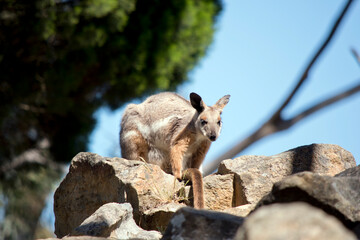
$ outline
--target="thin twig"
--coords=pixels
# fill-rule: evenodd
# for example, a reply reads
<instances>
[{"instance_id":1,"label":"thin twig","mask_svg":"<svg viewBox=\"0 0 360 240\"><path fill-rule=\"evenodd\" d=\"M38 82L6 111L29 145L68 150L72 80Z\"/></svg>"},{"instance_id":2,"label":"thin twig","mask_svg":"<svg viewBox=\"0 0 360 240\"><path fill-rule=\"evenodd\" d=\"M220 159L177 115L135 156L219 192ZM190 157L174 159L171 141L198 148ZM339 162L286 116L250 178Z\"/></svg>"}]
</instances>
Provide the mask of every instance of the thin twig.
<instances>
[{"instance_id":1,"label":"thin twig","mask_svg":"<svg viewBox=\"0 0 360 240\"><path fill-rule=\"evenodd\" d=\"M291 125L293 125L312 114L328 106L340 101L353 95L358 92L360 92L360 83L358 83L358 84L345 91L341 92L334 96L329 98L308 108L295 116L289 120L291 123Z\"/></svg>"},{"instance_id":2,"label":"thin twig","mask_svg":"<svg viewBox=\"0 0 360 240\"><path fill-rule=\"evenodd\" d=\"M360 56L357 51L353 48L352 47L351 51L353 54L358 64L360 65Z\"/></svg>"}]
</instances>

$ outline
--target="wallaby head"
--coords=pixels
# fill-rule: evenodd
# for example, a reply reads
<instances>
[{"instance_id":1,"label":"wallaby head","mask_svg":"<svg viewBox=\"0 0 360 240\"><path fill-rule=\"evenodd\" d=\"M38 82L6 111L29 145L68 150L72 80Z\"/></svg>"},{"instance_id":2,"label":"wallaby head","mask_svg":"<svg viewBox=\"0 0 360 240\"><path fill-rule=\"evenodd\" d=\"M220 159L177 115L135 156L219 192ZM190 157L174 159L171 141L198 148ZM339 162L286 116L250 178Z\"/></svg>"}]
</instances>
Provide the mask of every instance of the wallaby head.
<instances>
[{"instance_id":1,"label":"wallaby head","mask_svg":"<svg viewBox=\"0 0 360 240\"><path fill-rule=\"evenodd\" d=\"M219 137L222 125L221 116L222 111L225 106L229 101L230 95L226 95L218 100L213 106L207 106L199 95L195 93L190 93L190 99L191 105L197 110L198 115L195 121L195 127L206 137L211 141L215 141Z\"/></svg>"}]
</instances>

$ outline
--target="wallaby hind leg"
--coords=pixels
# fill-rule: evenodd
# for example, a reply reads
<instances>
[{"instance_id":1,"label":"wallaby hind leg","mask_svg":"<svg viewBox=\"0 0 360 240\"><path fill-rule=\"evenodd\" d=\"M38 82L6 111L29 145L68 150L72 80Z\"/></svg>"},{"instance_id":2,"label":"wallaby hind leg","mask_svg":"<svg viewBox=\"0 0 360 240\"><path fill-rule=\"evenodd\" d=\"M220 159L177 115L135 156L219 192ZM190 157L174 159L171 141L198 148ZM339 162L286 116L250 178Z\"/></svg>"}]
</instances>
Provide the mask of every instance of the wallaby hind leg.
<instances>
[{"instance_id":1,"label":"wallaby hind leg","mask_svg":"<svg viewBox=\"0 0 360 240\"><path fill-rule=\"evenodd\" d=\"M121 153L123 158L130 160L141 160L141 158L148 162L148 154L149 148L147 143L139 131L135 130L130 130L132 131L125 132L120 134L120 139Z\"/></svg>"}]
</instances>

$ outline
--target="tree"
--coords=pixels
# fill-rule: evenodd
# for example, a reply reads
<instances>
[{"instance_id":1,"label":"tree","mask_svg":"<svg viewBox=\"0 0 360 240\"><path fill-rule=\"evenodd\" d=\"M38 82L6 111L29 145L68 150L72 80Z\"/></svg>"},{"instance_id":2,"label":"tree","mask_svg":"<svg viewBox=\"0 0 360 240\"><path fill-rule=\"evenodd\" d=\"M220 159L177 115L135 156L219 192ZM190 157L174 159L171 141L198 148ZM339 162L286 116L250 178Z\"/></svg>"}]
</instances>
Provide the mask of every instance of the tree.
<instances>
[{"instance_id":1,"label":"tree","mask_svg":"<svg viewBox=\"0 0 360 240\"><path fill-rule=\"evenodd\" d=\"M249 136L235 144L235 145L208 164L204 166L204 175L210 174L215 170L216 170L219 164L222 160L232 158L243 151L258 140L279 132L284 131L292 127L297 123L314 113L354 94L360 92L360 85L358 82L348 89L322 101L314 104L290 118L284 118L283 113L296 94L306 81L309 80L309 76L313 67L332 39L345 16L354 1L352 0L348 0L330 30L324 41L306 66L303 72L297 81L295 86L279 107L279 108L275 110L268 120L265 121L259 128L252 132ZM357 50L351 49L357 61L359 61L359 56L356 51Z\"/></svg>"},{"instance_id":2,"label":"tree","mask_svg":"<svg viewBox=\"0 0 360 240\"><path fill-rule=\"evenodd\" d=\"M0 232L7 238L31 239L47 195L52 185L61 173L60 163L67 163L77 152L86 150L88 138L95 124L94 113L99 107L108 106L112 109L116 109L132 98L146 95L161 90L175 90L178 85L187 80L187 74L205 54L207 48L211 42L215 23L221 8L221 0L205 0L201 1L181 0L69 0L65 1L53 0L18 1L4 0L0 2L0 70L1 74L0 87L0 125L1 129L0 142L0 197L5 213Z\"/></svg>"}]
</instances>

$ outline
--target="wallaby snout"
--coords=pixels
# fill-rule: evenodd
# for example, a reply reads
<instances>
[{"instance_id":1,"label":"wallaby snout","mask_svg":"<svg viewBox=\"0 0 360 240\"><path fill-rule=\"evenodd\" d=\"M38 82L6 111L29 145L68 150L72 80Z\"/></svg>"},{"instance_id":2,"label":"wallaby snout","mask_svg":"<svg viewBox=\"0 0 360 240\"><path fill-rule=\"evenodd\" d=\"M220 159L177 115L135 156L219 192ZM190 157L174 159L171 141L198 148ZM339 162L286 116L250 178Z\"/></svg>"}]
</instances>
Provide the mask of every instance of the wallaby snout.
<instances>
[{"instance_id":1,"label":"wallaby snout","mask_svg":"<svg viewBox=\"0 0 360 240\"><path fill-rule=\"evenodd\" d=\"M217 136L213 134L212 135L211 134L209 138L211 141L215 141L217 138Z\"/></svg>"}]
</instances>

